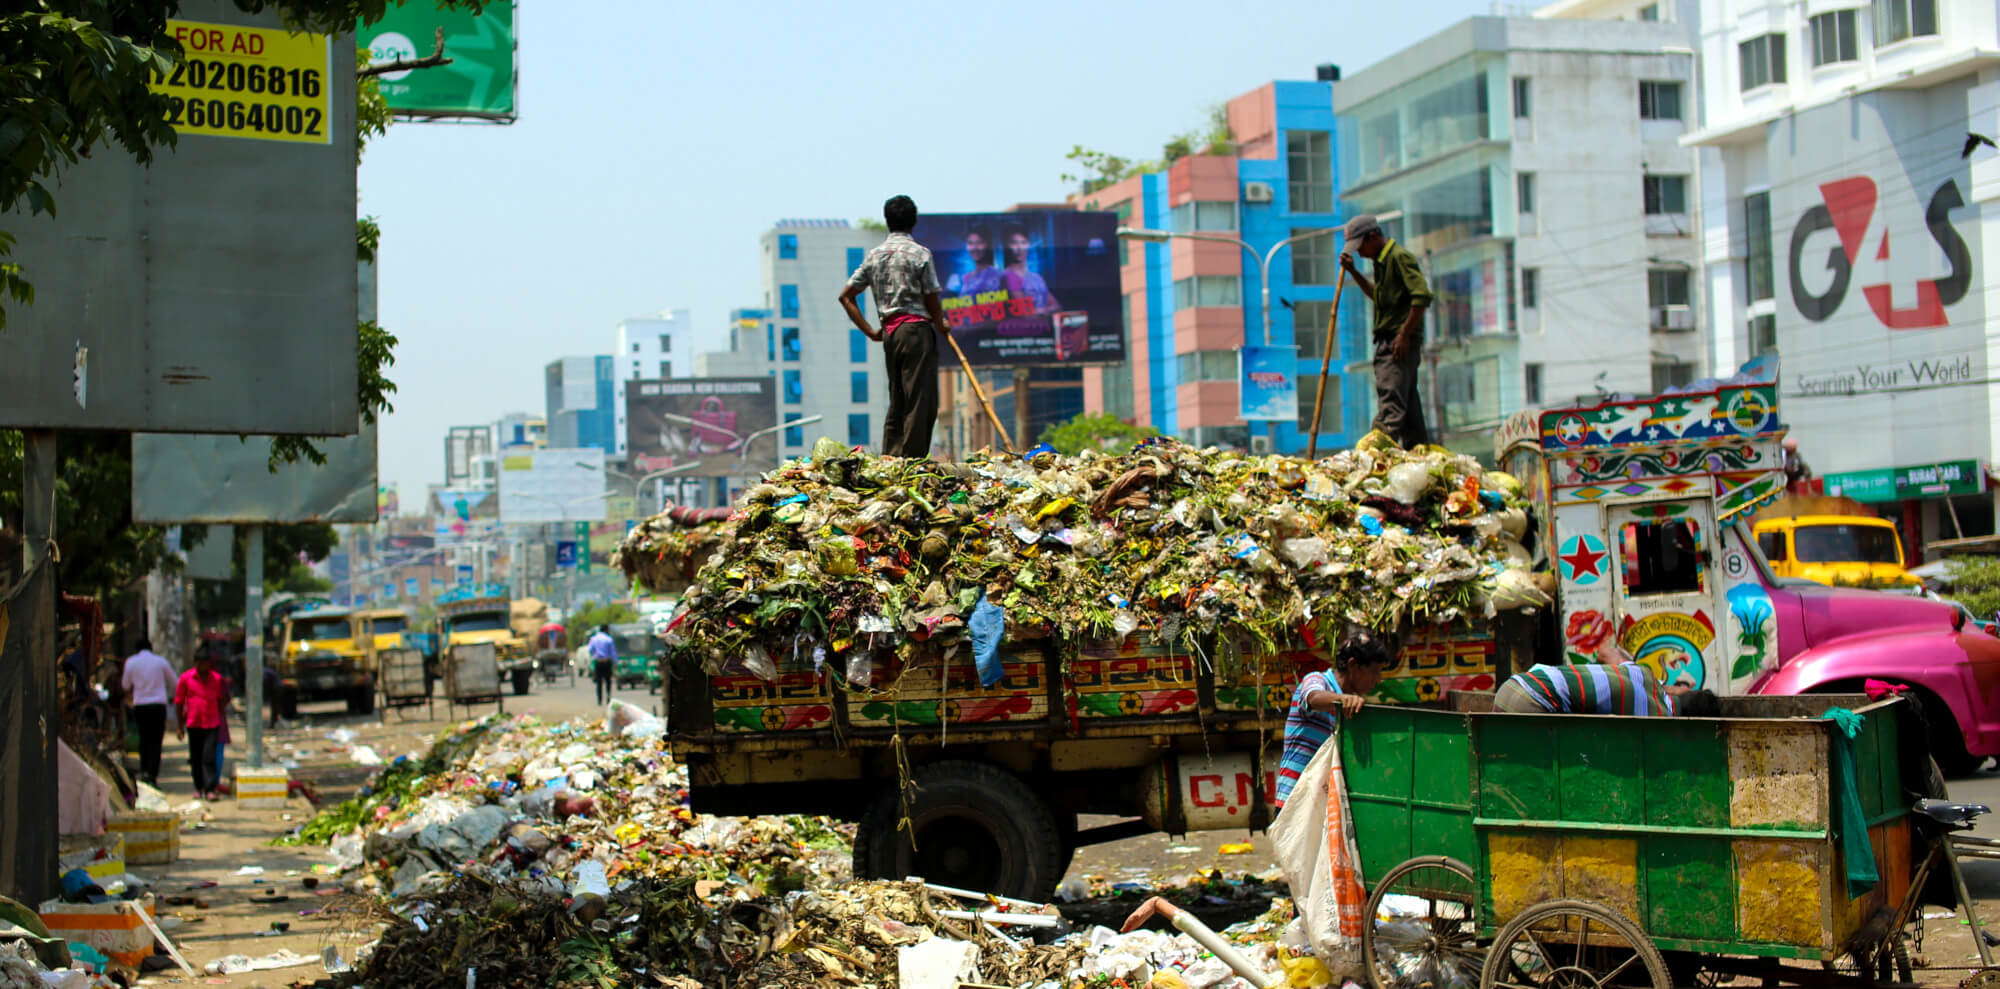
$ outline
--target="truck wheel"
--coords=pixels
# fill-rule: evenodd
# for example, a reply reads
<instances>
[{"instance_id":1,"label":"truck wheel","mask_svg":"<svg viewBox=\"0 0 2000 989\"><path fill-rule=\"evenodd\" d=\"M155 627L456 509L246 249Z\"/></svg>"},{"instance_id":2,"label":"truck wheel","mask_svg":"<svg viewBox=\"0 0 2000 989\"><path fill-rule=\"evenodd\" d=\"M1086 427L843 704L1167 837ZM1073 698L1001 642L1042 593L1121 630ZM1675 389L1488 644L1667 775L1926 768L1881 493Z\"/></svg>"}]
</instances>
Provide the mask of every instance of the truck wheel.
<instances>
[{"instance_id":1,"label":"truck wheel","mask_svg":"<svg viewBox=\"0 0 2000 989\"><path fill-rule=\"evenodd\" d=\"M891 788L871 805L858 827L854 847L854 872L862 878L900 879L915 875L944 885L1045 902L1062 876L1062 844L1056 823L1043 801L1021 779L992 765L967 761L942 761L914 769L906 808L911 830L897 830L905 812L903 793Z\"/></svg>"},{"instance_id":2,"label":"truck wheel","mask_svg":"<svg viewBox=\"0 0 2000 989\"><path fill-rule=\"evenodd\" d=\"M524 696L529 694L532 682L532 669L518 668L511 671L513 693L517 696Z\"/></svg>"},{"instance_id":3,"label":"truck wheel","mask_svg":"<svg viewBox=\"0 0 2000 989\"><path fill-rule=\"evenodd\" d=\"M363 686L352 689L347 698L347 709L350 714L361 715L372 714L375 708L375 694L371 687Z\"/></svg>"}]
</instances>

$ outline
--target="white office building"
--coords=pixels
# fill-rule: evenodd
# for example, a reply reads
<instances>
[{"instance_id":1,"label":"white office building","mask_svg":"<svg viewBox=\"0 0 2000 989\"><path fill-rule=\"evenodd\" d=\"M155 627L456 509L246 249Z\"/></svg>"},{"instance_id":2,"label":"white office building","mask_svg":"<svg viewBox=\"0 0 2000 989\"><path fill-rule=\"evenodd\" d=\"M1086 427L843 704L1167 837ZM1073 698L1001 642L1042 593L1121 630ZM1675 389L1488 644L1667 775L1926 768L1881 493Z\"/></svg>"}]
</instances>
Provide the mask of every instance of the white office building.
<instances>
[{"instance_id":1,"label":"white office building","mask_svg":"<svg viewBox=\"0 0 2000 989\"><path fill-rule=\"evenodd\" d=\"M1937 539L1991 534L1995 518L1986 475L2000 438L2000 398L1991 382L2000 360L1985 308L1988 244L2000 249L2000 227L1984 210L2000 193L2000 152L1969 135L2000 136L2000 9L1968 0L1701 0L1700 35L1704 121L1688 142L1719 155L1703 184L1702 261L1714 314L1712 347L1718 367L1769 351L1780 355L1782 414L1828 491L1862 499L1902 523L1908 550Z\"/></svg>"},{"instance_id":2,"label":"white office building","mask_svg":"<svg viewBox=\"0 0 2000 989\"><path fill-rule=\"evenodd\" d=\"M689 309L666 309L656 314L621 320L615 327L614 365L615 455L620 459L627 457L626 384L634 380L656 380L695 375L694 328Z\"/></svg>"}]
</instances>

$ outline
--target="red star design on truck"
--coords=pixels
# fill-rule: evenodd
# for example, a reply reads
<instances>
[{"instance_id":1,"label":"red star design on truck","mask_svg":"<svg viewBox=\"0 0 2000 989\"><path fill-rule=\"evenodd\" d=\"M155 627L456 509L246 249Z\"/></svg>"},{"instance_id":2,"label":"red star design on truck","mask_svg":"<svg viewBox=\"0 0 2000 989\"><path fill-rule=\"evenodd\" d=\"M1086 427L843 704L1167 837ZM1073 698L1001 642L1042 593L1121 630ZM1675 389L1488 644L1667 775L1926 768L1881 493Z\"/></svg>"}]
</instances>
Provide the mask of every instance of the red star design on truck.
<instances>
[{"instance_id":1,"label":"red star design on truck","mask_svg":"<svg viewBox=\"0 0 2000 989\"><path fill-rule=\"evenodd\" d=\"M1593 550L1586 540L1579 538L1573 541L1569 550L1559 555L1559 559L1572 570L1576 578L1587 577L1601 577L1600 564L1609 553L1602 551Z\"/></svg>"}]
</instances>

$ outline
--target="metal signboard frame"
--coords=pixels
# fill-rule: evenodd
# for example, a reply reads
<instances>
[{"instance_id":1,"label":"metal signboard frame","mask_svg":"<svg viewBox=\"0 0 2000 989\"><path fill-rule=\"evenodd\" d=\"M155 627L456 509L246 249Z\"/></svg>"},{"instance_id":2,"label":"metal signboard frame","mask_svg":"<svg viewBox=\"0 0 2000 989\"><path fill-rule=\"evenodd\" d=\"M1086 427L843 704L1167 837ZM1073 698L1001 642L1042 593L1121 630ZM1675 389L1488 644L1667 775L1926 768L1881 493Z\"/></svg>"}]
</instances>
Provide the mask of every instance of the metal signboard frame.
<instances>
[{"instance_id":1,"label":"metal signboard frame","mask_svg":"<svg viewBox=\"0 0 2000 989\"><path fill-rule=\"evenodd\" d=\"M328 462L321 467L302 462L268 470L271 442L268 438L144 433L133 434L132 492L134 521L154 523L288 523L299 522L372 523L377 521L377 429L365 424L356 435L325 440L320 444Z\"/></svg>"}]
</instances>

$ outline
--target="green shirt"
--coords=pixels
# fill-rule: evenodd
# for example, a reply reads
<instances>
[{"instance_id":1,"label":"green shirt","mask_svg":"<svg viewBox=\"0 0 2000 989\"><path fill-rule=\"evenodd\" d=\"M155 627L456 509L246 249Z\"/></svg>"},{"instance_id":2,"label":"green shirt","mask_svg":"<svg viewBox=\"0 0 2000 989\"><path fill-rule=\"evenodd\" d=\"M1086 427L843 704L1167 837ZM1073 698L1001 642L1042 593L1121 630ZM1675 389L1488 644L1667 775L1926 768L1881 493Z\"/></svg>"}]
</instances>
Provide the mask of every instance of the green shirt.
<instances>
[{"instance_id":1,"label":"green shirt","mask_svg":"<svg viewBox=\"0 0 2000 989\"><path fill-rule=\"evenodd\" d=\"M1427 282L1413 254L1394 240L1387 240L1374 262L1373 269L1375 316L1373 334L1376 344L1385 344L1393 340L1400 331L1411 309L1417 305L1429 306L1433 298Z\"/></svg>"}]
</instances>

